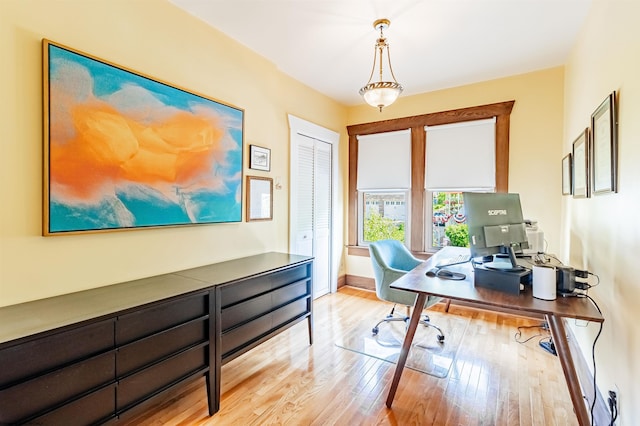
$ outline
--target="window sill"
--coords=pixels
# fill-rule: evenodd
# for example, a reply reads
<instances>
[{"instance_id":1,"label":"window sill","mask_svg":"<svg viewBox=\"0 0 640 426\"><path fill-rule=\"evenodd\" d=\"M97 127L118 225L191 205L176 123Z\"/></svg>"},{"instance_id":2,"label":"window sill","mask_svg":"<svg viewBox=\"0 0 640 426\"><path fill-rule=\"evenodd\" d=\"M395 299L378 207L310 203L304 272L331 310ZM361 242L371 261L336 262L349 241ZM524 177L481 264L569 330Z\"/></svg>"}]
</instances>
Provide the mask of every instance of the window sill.
<instances>
[{"instance_id":1,"label":"window sill","mask_svg":"<svg viewBox=\"0 0 640 426\"><path fill-rule=\"evenodd\" d=\"M347 254L351 256L356 256L369 257L369 251L368 247L356 246L347 246ZM429 259L433 255L437 252L412 252L413 255L420 259L425 260Z\"/></svg>"}]
</instances>

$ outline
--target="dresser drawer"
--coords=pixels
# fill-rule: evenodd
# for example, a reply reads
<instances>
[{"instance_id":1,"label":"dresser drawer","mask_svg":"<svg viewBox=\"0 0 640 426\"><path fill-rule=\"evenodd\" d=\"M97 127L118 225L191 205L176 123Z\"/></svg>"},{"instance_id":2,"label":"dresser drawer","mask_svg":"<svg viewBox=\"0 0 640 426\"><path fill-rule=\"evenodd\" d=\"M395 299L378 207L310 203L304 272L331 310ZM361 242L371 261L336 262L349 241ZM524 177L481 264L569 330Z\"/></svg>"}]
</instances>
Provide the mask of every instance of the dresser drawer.
<instances>
[{"instance_id":1,"label":"dresser drawer","mask_svg":"<svg viewBox=\"0 0 640 426\"><path fill-rule=\"evenodd\" d=\"M116 355L117 375L122 376L142 367L194 345L205 342L208 338L208 319L199 319L170 329L131 343L119 348Z\"/></svg>"},{"instance_id":2,"label":"dresser drawer","mask_svg":"<svg viewBox=\"0 0 640 426\"><path fill-rule=\"evenodd\" d=\"M302 298L279 308L272 313L272 327L277 328L289 322L310 312L310 298Z\"/></svg>"},{"instance_id":3,"label":"dresser drawer","mask_svg":"<svg viewBox=\"0 0 640 426\"><path fill-rule=\"evenodd\" d=\"M223 333L232 328L242 323L270 312L272 308L272 293L267 293L261 295L222 309L221 314L221 329Z\"/></svg>"},{"instance_id":4,"label":"dresser drawer","mask_svg":"<svg viewBox=\"0 0 640 426\"><path fill-rule=\"evenodd\" d=\"M116 345L122 345L141 338L203 316L208 314L209 305L207 295L201 294L196 296L184 297L177 300L167 302L147 308L141 309L135 312L118 317L116 324Z\"/></svg>"},{"instance_id":5,"label":"dresser drawer","mask_svg":"<svg viewBox=\"0 0 640 426\"><path fill-rule=\"evenodd\" d=\"M14 423L55 406L67 400L72 399L100 386L115 382L115 357L113 353L107 353L77 363L16 385L0 390L0 423Z\"/></svg>"},{"instance_id":6,"label":"dresser drawer","mask_svg":"<svg viewBox=\"0 0 640 426\"><path fill-rule=\"evenodd\" d=\"M93 355L110 350L114 347L114 320L108 320L84 326L37 339L0 350L0 388L13 382L19 381Z\"/></svg>"},{"instance_id":7,"label":"dresser drawer","mask_svg":"<svg viewBox=\"0 0 640 426\"><path fill-rule=\"evenodd\" d=\"M205 371L208 363L208 345L202 345L181 353L161 362L120 380L118 384L117 399L117 409L119 412L125 410L134 404L152 396L163 389L200 370Z\"/></svg>"},{"instance_id":8,"label":"dresser drawer","mask_svg":"<svg viewBox=\"0 0 640 426\"><path fill-rule=\"evenodd\" d=\"M282 286L308 278L308 273L307 264L294 267L267 275L252 278L229 285L223 286L220 291L221 299L221 306L224 308L242 301L256 296Z\"/></svg>"},{"instance_id":9,"label":"dresser drawer","mask_svg":"<svg viewBox=\"0 0 640 426\"><path fill-rule=\"evenodd\" d=\"M35 419L25 424L28 425L51 425L80 426L103 423L111 419L115 419L115 383L83 397Z\"/></svg>"},{"instance_id":10,"label":"dresser drawer","mask_svg":"<svg viewBox=\"0 0 640 426\"><path fill-rule=\"evenodd\" d=\"M272 294L272 301L273 307L278 307L305 296L311 296L311 281L309 280L302 281L293 283L273 291Z\"/></svg>"},{"instance_id":11,"label":"dresser drawer","mask_svg":"<svg viewBox=\"0 0 640 426\"><path fill-rule=\"evenodd\" d=\"M271 330L272 322L272 318L270 313L269 313L230 330L226 332L222 333L221 342L221 351L223 359L257 339Z\"/></svg>"}]
</instances>

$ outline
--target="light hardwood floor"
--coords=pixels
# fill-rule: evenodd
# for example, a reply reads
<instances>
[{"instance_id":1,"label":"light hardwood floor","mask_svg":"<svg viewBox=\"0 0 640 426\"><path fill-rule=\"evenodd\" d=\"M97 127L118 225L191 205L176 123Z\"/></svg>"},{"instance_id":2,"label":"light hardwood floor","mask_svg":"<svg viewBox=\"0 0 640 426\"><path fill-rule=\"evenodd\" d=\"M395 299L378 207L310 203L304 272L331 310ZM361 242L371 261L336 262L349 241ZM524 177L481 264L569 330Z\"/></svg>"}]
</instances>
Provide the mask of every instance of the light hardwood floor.
<instances>
[{"instance_id":1,"label":"light hardwood floor","mask_svg":"<svg viewBox=\"0 0 640 426\"><path fill-rule=\"evenodd\" d=\"M519 326L537 325L539 321L452 305L448 314L470 318L454 365L446 378L438 378L405 368L392 409L387 409L385 402L395 365L338 347L334 343L364 316L376 310L382 318L391 306L375 298L375 293L344 286L338 293L321 297L314 302L314 345L308 345L306 320L222 367L222 391L220 411L212 417L208 416L204 379L178 389L129 423L137 425L543 425L577 425L559 361L538 346L538 337L523 344L516 342L515 335ZM523 330L522 340L539 333L537 328ZM432 309L442 312L445 306L438 305Z\"/></svg>"}]
</instances>

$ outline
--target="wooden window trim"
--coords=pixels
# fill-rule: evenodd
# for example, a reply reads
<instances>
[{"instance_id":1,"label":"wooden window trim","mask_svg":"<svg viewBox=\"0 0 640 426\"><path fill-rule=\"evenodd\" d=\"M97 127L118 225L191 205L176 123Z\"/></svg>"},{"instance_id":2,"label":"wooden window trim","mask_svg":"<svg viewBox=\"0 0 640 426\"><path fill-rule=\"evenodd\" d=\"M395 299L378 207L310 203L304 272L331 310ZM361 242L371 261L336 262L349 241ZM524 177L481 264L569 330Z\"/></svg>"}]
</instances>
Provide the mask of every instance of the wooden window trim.
<instances>
[{"instance_id":1,"label":"wooden window trim","mask_svg":"<svg viewBox=\"0 0 640 426\"><path fill-rule=\"evenodd\" d=\"M349 137L349 153L348 218L349 222L348 231L348 255L369 256L368 248L357 246L357 167L358 149L357 136L402 130L411 129L412 148L411 205L411 251L415 253L424 253L423 235L424 231L424 200L425 192L423 187L425 168L424 162L426 134L423 127L485 119L496 117L496 191L508 193L509 145L510 116L515 100L502 102L446 111L347 126L347 130Z\"/></svg>"}]
</instances>

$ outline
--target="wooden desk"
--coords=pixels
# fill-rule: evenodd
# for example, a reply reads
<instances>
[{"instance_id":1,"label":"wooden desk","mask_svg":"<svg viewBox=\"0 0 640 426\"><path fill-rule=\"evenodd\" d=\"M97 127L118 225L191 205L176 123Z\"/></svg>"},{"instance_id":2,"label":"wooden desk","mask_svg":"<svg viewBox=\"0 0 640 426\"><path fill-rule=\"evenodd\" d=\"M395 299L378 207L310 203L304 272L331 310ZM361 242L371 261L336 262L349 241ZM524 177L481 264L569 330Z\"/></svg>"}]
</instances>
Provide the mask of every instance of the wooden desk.
<instances>
[{"instance_id":1,"label":"wooden desk","mask_svg":"<svg viewBox=\"0 0 640 426\"><path fill-rule=\"evenodd\" d=\"M417 293L416 300L386 403L390 409L407 359L420 316L423 307L428 295L476 303L488 309L497 308L508 309L544 315L549 325L579 424L585 426L590 424L590 416L584 401L575 369L570 353L563 321L563 317L603 323L604 318L591 301L586 298L567 297L549 301L533 298L530 286L526 286L525 291L516 295L474 286L473 277L473 269L469 263L446 268L465 273L467 277L464 281L445 280L427 277L425 273L441 259L452 257L468 249L449 247L443 249L431 258L390 285L392 288L411 291Z\"/></svg>"}]
</instances>

